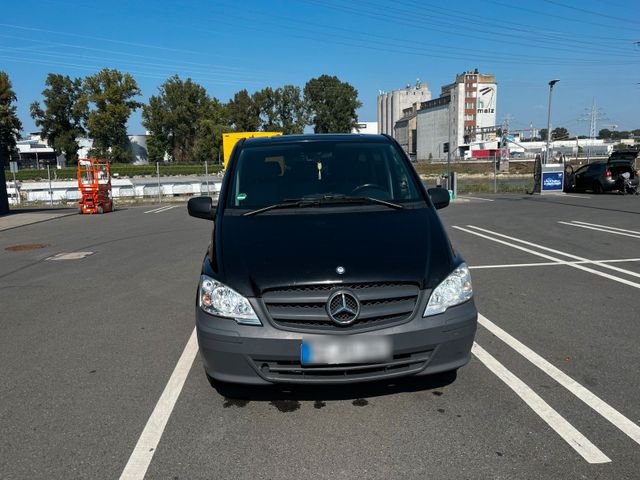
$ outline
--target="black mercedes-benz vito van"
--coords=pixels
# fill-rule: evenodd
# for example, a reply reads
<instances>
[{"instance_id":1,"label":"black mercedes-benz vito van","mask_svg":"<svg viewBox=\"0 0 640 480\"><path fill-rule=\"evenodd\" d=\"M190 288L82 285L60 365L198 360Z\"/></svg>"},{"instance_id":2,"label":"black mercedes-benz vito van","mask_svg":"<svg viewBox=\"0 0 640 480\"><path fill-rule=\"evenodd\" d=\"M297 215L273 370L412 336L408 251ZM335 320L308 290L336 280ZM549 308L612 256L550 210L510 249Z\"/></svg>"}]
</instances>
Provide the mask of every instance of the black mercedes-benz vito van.
<instances>
[{"instance_id":1,"label":"black mercedes-benz vito van","mask_svg":"<svg viewBox=\"0 0 640 480\"><path fill-rule=\"evenodd\" d=\"M450 198L446 189L425 189L404 151L392 138L381 135L295 135L241 140L235 146L223 180L217 208L209 197L192 198L187 205L190 215L214 221L212 237L203 265L196 298L196 325L201 356L209 379L239 384L304 383L342 383L453 371L468 363L478 321L469 270L461 256L452 247L435 209L447 206Z\"/></svg>"}]
</instances>

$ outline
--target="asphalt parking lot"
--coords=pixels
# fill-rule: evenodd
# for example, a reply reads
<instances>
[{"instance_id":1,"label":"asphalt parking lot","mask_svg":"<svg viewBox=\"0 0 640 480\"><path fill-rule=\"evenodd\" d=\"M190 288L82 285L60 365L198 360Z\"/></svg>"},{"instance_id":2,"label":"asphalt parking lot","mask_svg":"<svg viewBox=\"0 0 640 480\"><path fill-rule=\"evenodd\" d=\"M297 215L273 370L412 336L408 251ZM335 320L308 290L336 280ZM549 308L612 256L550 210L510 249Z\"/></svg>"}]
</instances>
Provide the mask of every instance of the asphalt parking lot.
<instances>
[{"instance_id":1,"label":"asphalt parking lot","mask_svg":"<svg viewBox=\"0 0 640 480\"><path fill-rule=\"evenodd\" d=\"M0 385L0 477L8 479L37 478L258 478L458 478L463 479L564 478L637 478L640 467L640 389L637 384L640 352L640 198L614 195L527 196L517 195L465 196L440 213L453 243L472 268L476 303L481 316L472 361L456 377L345 387L260 389L248 400L225 399L209 385L195 351L193 301L200 265L210 235L211 223L189 217L184 205L127 208L101 216L70 216L0 232L0 367L3 375Z\"/></svg>"}]
</instances>

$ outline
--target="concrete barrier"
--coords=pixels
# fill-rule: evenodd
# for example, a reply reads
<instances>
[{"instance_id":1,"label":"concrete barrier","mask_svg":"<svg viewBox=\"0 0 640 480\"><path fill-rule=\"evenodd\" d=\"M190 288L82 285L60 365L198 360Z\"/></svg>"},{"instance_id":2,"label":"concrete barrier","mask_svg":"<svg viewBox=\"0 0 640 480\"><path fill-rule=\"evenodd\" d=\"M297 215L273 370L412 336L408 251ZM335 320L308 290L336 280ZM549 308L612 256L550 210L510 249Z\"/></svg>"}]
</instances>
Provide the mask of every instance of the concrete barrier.
<instances>
[{"instance_id":1,"label":"concrete barrier","mask_svg":"<svg viewBox=\"0 0 640 480\"><path fill-rule=\"evenodd\" d=\"M51 192L49 192L49 181L26 181L17 183L17 190L12 181L7 183L7 188L10 204L15 206L18 202L18 191L21 204L49 202L52 200L55 204L71 202L75 202L81 197L76 181L51 181ZM168 177L160 180L160 193L162 197L173 197L206 195L208 186L209 195L216 197L220 193L221 180L217 178L209 180L189 178L185 179ZM156 179L148 179L112 179L112 194L114 199L132 200L158 197L158 184Z\"/></svg>"}]
</instances>

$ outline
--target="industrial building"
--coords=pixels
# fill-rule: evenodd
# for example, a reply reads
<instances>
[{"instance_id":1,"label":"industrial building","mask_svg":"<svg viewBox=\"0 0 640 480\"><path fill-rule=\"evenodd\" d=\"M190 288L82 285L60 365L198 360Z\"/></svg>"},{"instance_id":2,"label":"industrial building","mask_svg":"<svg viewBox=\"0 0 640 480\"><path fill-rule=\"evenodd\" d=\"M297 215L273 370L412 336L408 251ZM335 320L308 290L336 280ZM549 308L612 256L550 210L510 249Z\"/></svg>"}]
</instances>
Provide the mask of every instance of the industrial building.
<instances>
[{"instance_id":1,"label":"industrial building","mask_svg":"<svg viewBox=\"0 0 640 480\"><path fill-rule=\"evenodd\" d=\"M65 155L56 156L55 152L41 136L39 132L29 133L28 138L17 142L18 162L20 168L46 168L46 166L56 167L60 168L66 166L66 160ZM134 164L148 164L147 139L148 135L128 135L132 155ZM84 137L77 138L79 147L78 154L79 159L88 157L93 143L91 139Z\"/></svg>"},{"instance_id":2,"label":"industrial building","mask_svg":"<svg viewBox=\"0 0 640 480\"><path fill-rule=\"evenodd\" d=\"M497 88L495 75L479 73L477 69L459 74L453 83L442 86L439 98L421 102L416 112L416 126L415 139L417 160L445 158L447 146L453 158L462 158L470 143L495 140Z\"/></svg>"},{"instance_id":3,"label":"industrial building","mask_svg":"<svg viewBox=\"0 0 640 480\"><path fill-rule=\"evenodd\" d=\"M432 94L428 88L427 84L418 80L414 86L408 84L404 89L400 89L389 92L380 91L377 100L377 109L378 133L387 134L393 136L395 135L395 126L397 121L404 117L404 110L431 99Z\"/></svg>"}]
</instances>

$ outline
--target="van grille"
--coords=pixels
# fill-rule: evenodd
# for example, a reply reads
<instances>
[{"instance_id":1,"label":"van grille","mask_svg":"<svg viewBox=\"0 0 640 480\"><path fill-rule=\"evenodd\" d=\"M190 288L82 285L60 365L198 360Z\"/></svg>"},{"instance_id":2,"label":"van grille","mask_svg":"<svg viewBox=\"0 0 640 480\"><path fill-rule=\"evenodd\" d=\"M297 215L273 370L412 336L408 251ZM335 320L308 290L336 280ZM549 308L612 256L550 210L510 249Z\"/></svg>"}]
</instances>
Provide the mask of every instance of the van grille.
<instances>
[{"instance_id":1,"label":"van grille","mask_svg":"<svg viewBox=\"0 0 640 480\"><path fill-rule=\"evenodd\" d=\"M307 382L311 383L315 381L326 382L346 382L356 380L376 380L387 377L417 373L424 369L434 350L423 350L408 353L396 354L390 362L375 364L360 364L313 366L303 366L298 359L294 360L280 360L252 358L255 366L264 377L272 381L290 381L303 383Z\"/></svg>"},{"instance_id":2,"label":"van grille","mask_svg":"<svg viewBox=\"0 0 640 480\"><path fill-rule=\"evenodd\" d=\"M408 283L372 283L316 285L271 289L263 292L262 299L274 324L284 329L324 331L352 331L362 329L387 327L408 319L415 309L418 300L419 290L417 284ZM346 326L336 324L328 316L326 305L330 295L338 289L347 289L352 291L361 304L360 314L355 322Z\"/></svg>"}]
</instances>

